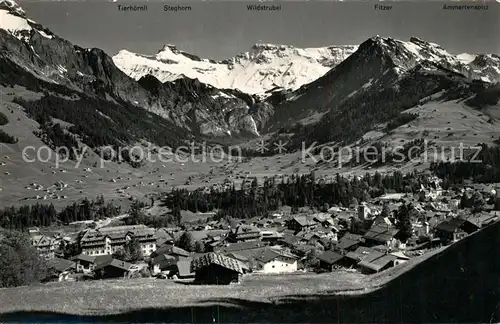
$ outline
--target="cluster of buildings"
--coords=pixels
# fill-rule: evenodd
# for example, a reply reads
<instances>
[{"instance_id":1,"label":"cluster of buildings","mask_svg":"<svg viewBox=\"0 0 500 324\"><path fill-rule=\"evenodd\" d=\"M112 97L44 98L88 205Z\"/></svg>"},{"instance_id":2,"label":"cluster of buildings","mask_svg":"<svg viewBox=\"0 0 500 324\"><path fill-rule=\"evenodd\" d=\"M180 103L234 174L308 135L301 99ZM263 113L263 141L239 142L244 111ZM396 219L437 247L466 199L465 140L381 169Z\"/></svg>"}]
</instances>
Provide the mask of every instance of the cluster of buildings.
<instances>
[{"instance_id":1,"label":"cluster of buildings","mask_svg":"<svg viewBox=\"0 0 500 324\"><path fill-rule=\"evenodd\" d=\"M68 184L61 181L57 181L57 182L50 186L46 188L42 185L38 184L34 182L25 187L25 189L40 192L44 192L44 194L26 198L25 199L47 200L50 199L66 199L68 195L60 195L59 192L61 192L68 187Z\"/></svg>"},{"instance_id":2,"label":"cluster of buildings","mask_svg":"<svg viewBox=\"0 0 500 324\"><path fill-rule=\"evenodd\" d=\"M190 231L196 241L202 243L204 251L193 252L184 250L175 244L184 231L177 228L151 228L144 225L105 227L84 230L74 238L45 236L36 231L32 233L32 243L44 258L53 260L59 267L60 275L71 270L78 273L90 273L99 278L124 277L144 266L153 275L215 283L225 283L237 281L247 272L267 273L272 274L296 272L305 269L324 271L351 268L369 274L379 272L405 262L431 248L453 243L499 220L500 214L491 203L497 192L484 190L485 203L480 212L460 207L460 199L467 190L458 192L447 192L440 189L422 190L418 195L388 194L372 201L349 207L332 207L322 212L304 211L291 215L290 210L283 210L267 217L242 220L231 220L207 221L203 226L193 225ZM133 239L138 240L144 260L140 265L113 259L113 254ZM78 243L82 253L72 259L62 261L56 252L60 243L67 240ZM396 214L403 204L409 207L411 228L403 230ZM479 189L472 187L471 195Z\"/></svg>"}]
</instances>

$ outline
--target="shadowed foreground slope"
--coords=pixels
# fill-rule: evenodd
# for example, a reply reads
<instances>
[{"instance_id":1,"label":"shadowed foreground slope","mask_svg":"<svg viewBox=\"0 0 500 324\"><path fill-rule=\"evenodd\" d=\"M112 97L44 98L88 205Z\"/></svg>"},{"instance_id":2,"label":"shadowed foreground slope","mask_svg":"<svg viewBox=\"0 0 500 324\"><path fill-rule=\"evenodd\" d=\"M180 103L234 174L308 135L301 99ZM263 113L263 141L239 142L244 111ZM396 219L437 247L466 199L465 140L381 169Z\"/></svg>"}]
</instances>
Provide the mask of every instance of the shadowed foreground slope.
<instances>
[{"instance_id":1,"label":"shadowed foreground slope","mask_svg":"<svg viewBox=\"0 0 500 324\"><path fill-rule=\"evenodd\" d=\"M212 322L214 317L217 322L315 322L332 323L337 322L418 323L422 322L443 323L473 322L491 323L500 321L500 222L459 242L399 276L378 290L360 295L346 292L342 295L316 295L290 296L276 300L272 303L235 299L204 300L190 306L134 310L124 314L96 316L75 316L66 314L35 312L19 312L0 315L0 322L12 321L35 322L43 321L116 322Z\"/></svg>"}]
</instances>

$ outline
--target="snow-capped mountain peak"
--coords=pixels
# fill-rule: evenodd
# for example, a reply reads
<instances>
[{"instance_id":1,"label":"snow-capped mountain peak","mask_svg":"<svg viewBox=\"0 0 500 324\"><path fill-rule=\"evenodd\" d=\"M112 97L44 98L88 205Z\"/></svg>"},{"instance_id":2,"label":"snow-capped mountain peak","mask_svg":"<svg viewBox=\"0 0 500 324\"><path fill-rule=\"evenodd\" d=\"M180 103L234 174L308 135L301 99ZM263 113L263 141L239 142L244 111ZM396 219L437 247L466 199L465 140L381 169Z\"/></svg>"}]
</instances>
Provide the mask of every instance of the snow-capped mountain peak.
<instances>
[{"instance_id":1,"label":"snow-capped mountain peak","mask_svg":"<svg viewBox=\"0 0 500 324\"><path fill-rule=\"evenodd\" d=\"M123 50L118 53L113 59L116 65L131 77L138 79L147 74L151 74L163 82L173 81L184 76L220 88L235 89L246 93L263 95L267 91L276 88L282 88L294 90L319 78L350 55L357 50L357 46L333 46L317 48L299 48L289 45L280 45L260 43L253 46L248 52L241 53L231 58L221 61L205 59L178 49L175 45L167 44L155 55L142 55Z\"/></svg>"},{"instance_id":2,"label":"snow-capped mountain peak","mask_svg":"<svg viewBox=\"0 0 500 324\"><path fill-rule=\"evenodd\" d=\"M25 12L15 1L11 0L0 0L0 9L8 11L12 14L16 15L23 18L26 18L26 14Z\"/></svg>"},{"instance_id":3,"label":"snow-capped mountain peak","mask_svg":"<svg viewBox=\"0 0 500 324\"><path fill-rule=\"evenodd\" d=\"M11 0L0 0L0 28L6 31L17 38L26 42L33 32L37 33L42 36L49 39L54 36L51 32L35 22L27 18L25 11L15 2Z\"/></svg>"},{"instance_id":4,"label":"snow-capped mountain peak","mask_svg":"<svg viewBox=\"0 0 500 324\"><path fill-rule=\"evenodd\" d=\"M434 43L425 41L417 37L412 37L407 41L403 41L387 37L375 36L363 43L360 48L368 54L365 55L372 55L374 51L391 60L397 73L402 74L413 68L418 64L425 68L437 65L450 70L464 75L472 79L477 79L488 82L497 82L500 78L500 58L494 54L472 54L464 53L456 55L449 52L439 45Z\"/></svg>"},{"instance_id":5,"label":"snow-capped mountain peak","mask_svg":"<svg viewBox=\"0 0 500 324\"><path fill-rule=\"evenodd\" d=\"M16 3L10 0L0 0L0 28L15 36L20 39L30 32L32 28L26 18L26 15L23 9Z\"/></svg>"}]
</instances>

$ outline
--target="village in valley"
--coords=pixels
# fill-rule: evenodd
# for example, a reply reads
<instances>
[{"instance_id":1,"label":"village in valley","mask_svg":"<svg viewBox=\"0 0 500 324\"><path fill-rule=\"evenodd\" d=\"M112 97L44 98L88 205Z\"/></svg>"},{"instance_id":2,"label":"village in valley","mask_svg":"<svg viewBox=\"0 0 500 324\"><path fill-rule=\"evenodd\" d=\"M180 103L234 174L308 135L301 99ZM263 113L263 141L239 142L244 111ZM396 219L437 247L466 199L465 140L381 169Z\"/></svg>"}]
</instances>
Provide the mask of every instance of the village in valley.
<instances>
[{"instance_id":1,"label":"village in valley","mask_svg":"<svg viewBox=\"0 0 500 324\"><path fill-rule=\"evenodd\" d=\"M444 190L440 178L428 174L420 189L403 193L389 192L359 202L353 195L348 204L329 205L328 203L299 207L283 205L260 216L241 218L215 211L191 213L199 217L194 221L180 222L175 226L157 226L145 220L160 209L174 215L187 212L178 207L166 208L172 201L174 192L146 203L135 202L127 213L109 218L68 223L57 231L41 227L29 227L31 243L50 266L50 273L43 281L70 281L114 279L133 280L139 278L153 278L183 283L220 284L241 283L248 276L269 276L286 274L300 276L306 273L322 273L357 272L368 276L411 261L463 239L500 220L500 185L471 183L458 187L449 186ZM196 190L209 196L220 187ZM248 191L256 190L256 179L248 181ZM231 191L230 185L225 190Z\"/></svg>"}]
</instances>

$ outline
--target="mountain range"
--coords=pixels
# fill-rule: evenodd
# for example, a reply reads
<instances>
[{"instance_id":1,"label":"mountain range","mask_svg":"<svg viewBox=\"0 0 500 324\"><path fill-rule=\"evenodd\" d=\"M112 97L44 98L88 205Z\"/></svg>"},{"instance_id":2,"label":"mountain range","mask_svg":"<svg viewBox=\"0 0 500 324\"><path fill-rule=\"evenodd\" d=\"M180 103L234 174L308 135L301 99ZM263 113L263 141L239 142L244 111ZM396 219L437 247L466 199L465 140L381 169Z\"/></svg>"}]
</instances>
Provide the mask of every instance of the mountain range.
<instances>
[{"instance_id":1,"label":"mountain range","mask_svg":"<svg viewBox=\"0 0 500 324\"><path fill-rule=\"evenodd\" d=\"M59 37L43 26L31 20L17 4L10 0L0 0L0 84L5 87L21 86L33 92L43 94L42 98L32 101L16 96L15 101L26 109L30 117L40 123L43 132L53 135L54 120L61 120L71 125L67 130L82 142L96 149L104 145L118 146L142 141L175 147L194 139L240 141L265 135L286 136L297 143L304 138L326 142L354 143L370 132L380 130L380 125L399 120L403 112L431 101L437 104L454 101L467 103L476 107L498 107L497 89L500 76L500 57L495 54L452 54L436 44L413 37L406 41L377 36L370 38L358 46L352 45L302 49L287 45L256 44L250 51L222 61L203 59L168 44L155 55L134 54L124 49L112 58L100 49L85 49ZM491 128L498 127L497 110L488 108ZM57 146L57 139L51 138L51 144Z\"/></svg>"},{"instance_id":2,"label":"mountain range","mask_svg":"<svg viewBox=\"0 0 500 324\"><path fill-rule=\"evenodd\" d=\"M182 78L198 79L202 82L221 89L228 88L236 89L244 93L261 95L265 97L267 92L278 89L286 89L295 90L306 84L316 80L357 50L357 46L333 46L318 48L297 48L289 45L255 44L249 51L222 61L203 59L197 56L180 50L174 45L166 45L155 55L150 56L132 53L124 49L112 58L115 64L124 72L137 80L146 75L153 75L162 82L172 81Z\"/></svg>"}]
</instances>

